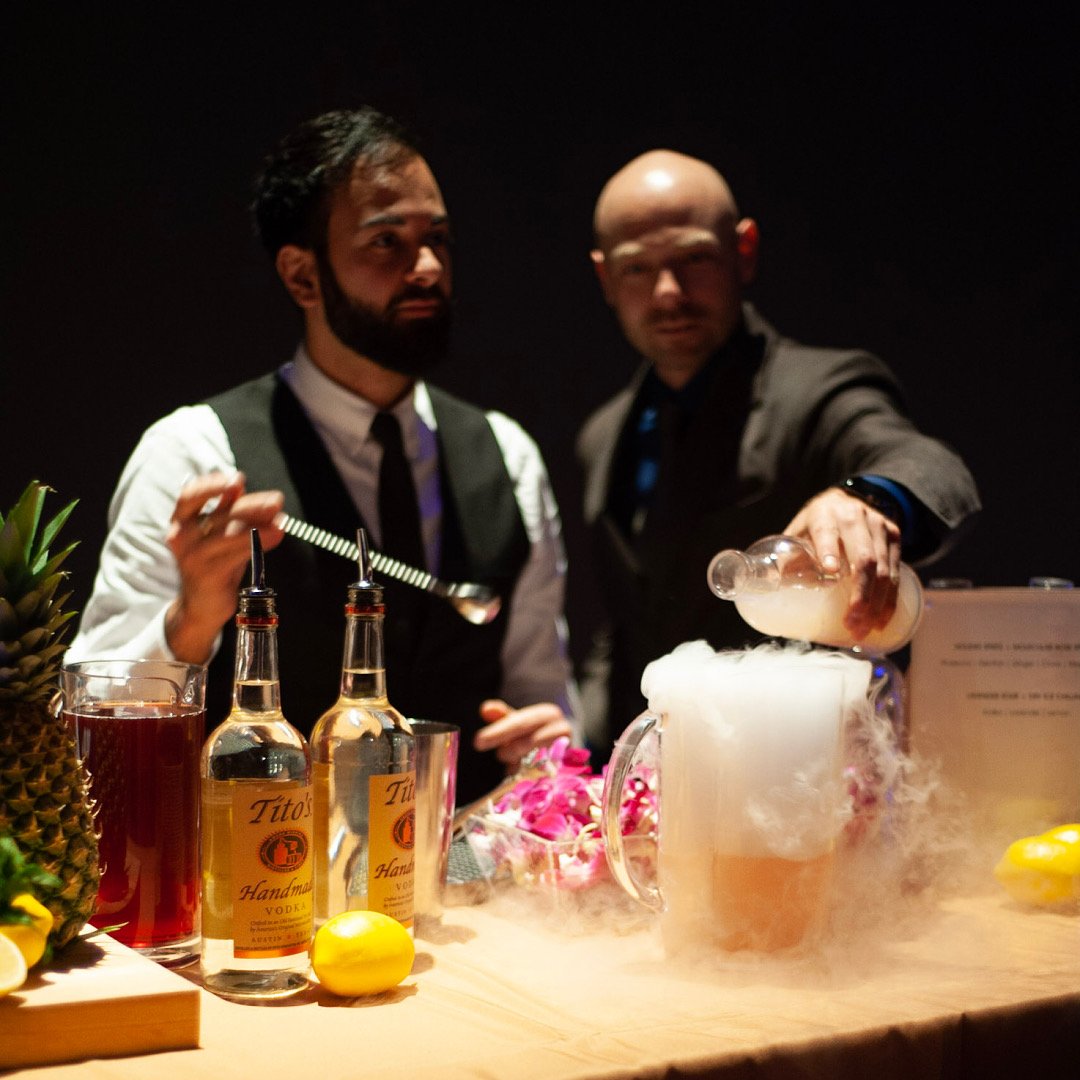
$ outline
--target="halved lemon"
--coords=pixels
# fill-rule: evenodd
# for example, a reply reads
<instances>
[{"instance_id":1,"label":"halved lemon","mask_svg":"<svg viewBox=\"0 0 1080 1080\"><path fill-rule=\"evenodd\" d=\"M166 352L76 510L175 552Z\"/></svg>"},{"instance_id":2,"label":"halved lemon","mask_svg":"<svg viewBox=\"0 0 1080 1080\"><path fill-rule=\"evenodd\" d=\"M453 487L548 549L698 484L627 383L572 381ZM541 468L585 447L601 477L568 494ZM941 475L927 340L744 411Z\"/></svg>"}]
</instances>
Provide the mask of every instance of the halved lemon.
<instances>
[{"instance_id":1,"label":"halved lemon","mask_svg":"<svg viewBox=\"0 0 1080 1080\"><path fill-rule=\"evenodd\" d=\"M364 910L355 910L342 913L330 919L316 931L311 951L312 966L321 984L334 994L345 996L359 996L383 992L399 984L411 971L415 953L414 943L408 932L400 922L382 913Z\"/></svg>"},{"instance_id":2,"label":"halved lemon","mask_svg":"<svg viewBox=\"0 0 1080 1080\"><path fill-rule=\"evenodd\" d=\"M5 936L0 935L0 996L3 996L21 987L27 976L27 967L21 951L16 944Z\"/></svg>"},{"instance_id":3,"label":"halved lemon","mask_svg":"<svg viewBox=\"0 0 1080 1080\"><path fill-rule=\"evenodd\" d=\"M0 936L6 937L15 943L20 950L28 969L37 964L44 954L48 937L53 927L54 919L52 913L31 894L25 893L14 898L11 902L11 907L22 911L32 919L32 925L0 923Z\"/></svg>"}]
</instances>

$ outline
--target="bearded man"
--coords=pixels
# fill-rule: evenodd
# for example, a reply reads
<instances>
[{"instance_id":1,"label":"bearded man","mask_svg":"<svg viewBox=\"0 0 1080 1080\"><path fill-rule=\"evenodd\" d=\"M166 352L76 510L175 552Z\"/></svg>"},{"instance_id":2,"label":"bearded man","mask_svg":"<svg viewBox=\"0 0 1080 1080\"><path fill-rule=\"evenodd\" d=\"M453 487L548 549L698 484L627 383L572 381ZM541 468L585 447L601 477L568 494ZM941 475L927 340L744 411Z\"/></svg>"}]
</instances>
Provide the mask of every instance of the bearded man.
<instances>
[{"instance_id":1,"label":"bearded man","mask_svg":"<svg viewBox=\"0 0 1080 1080\"><path fill-rule=\"evenodd\" d=\"M386 652L389 699L406 715L461 724L460 800L488 791L531 748L572 733L573 698L563 625L564 561L558 514L542 459L533 441L509 417L470 406L422 380L446 353L451 321L450 224L433 172L399 124L370 108L330 112L303 123L277 146L257 179L253 209L258 233L303 320L305 334L293 358L275 372L167 416L147 430L125 468L110 507L110 528L94 590L67 658L157 657L209 664L208 713L211 726L226 716L232 679L232 616L249 557L251 527L259 530L281 611L280 640L283 712L305 735L336 696L340 677L346 585L357 577L342 559L282 533L282 512L349 539L361 524L382 553L448 579L486 584L505 599L499 615L487 626L470 625L444 601L386 578Z\"/></svg>"}]
</instances>

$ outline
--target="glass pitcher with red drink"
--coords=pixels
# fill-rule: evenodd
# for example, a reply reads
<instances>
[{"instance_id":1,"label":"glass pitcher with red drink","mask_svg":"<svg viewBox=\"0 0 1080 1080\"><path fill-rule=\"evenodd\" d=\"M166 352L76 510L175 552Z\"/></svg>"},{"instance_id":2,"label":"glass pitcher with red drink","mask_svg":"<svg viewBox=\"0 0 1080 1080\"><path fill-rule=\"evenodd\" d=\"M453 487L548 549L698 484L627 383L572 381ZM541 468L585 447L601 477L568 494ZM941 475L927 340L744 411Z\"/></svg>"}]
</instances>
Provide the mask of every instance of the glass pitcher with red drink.
<instances>
[{"instance_id":1,"label":"glass pitcher with red drink","mask_svg":"<svg viewBox=\"0 0 1080 1080\"><path fill-rule=\"evenodd\" d=\"M88 771L100 832L99 850L103 870L93 925L114 928L113 937L158 962L178 966L197 956L200 942L199 797L199 755L204 736L206 668L165 660L92 660L65 665L61 674L62 710L74 730L78 751Z\"/></svg>"}]
</instances>

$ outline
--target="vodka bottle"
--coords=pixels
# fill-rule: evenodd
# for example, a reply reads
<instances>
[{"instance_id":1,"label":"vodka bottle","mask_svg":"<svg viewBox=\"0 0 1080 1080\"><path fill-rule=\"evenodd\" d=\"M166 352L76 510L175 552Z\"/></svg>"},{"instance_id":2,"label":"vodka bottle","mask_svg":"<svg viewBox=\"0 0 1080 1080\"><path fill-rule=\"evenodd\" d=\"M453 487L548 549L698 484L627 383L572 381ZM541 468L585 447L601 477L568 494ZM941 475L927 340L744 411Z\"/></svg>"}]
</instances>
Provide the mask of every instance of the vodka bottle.
<instances>
[{"instance_id":1,"label":"vodka bottle","mask_svg":"<svg viewBox=\"0 0 1080 1080\"><path fill-rule=\"evenodd\" d=\"M345 644L339 697L317 722L311 737L315 792L315 822L316 926L344 911L354 909L376 910L396 919L411 930L413 922L413 865L415 825L415 746L410 726L387 698L383 634L384 616L383 587L372 579L371 559L364 530L359 530L360 579L348 587L345 609Z\"/></svg>"},{"instance_id":2,"label":"vodka bottle","mask_svg":"<svg viewBox=\"0 0 1080 1080\"><path fill-rule=\"evenodd\" d=\"M709 587L721 598L733 601L745 622L764 634L844 648L857 648L866 654L879 656L902 648L914 634L922 612L923 594L918 577L910 567L901 563L896 609L887 624L857 639L843 624L853 581L846 563L834 574L825 573L808 543L790 536L771 536L755 542L744 551L730 549L719 552L710 563L707 573Z\"/></svg>"},{"instance_id":3,"label":"vodka bottle","mask_svg":"<svg viewBox=\"0 0 1080 1080\"><path fill-rule=\"evenodd\" d=\"M251 586L240 590L233 703L229 716L207 739L201 758L202 881L204 918L201 969L206 988L224 996L246 999L267 999L287 996L306 987L310 964L308 952L313 932L313 800L310 751L302 735L286 721L281 711L276 630L278 621L275 592L266 587L258 533L252 529Z\"/></svg>"}]
</instances>

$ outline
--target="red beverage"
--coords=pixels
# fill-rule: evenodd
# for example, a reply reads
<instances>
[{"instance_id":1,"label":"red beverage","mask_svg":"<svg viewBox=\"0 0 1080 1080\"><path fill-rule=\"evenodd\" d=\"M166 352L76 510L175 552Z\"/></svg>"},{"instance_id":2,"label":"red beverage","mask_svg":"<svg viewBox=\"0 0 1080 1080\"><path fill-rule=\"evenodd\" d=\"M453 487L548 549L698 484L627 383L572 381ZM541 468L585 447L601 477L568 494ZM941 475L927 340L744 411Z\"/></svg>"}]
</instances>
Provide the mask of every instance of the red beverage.
<instances>
[{"instance_id":1,"label":"red beverage","mask_svg":"<svg viewBox=\"0 0 1080 1080\"><path fill-rule=\"evenodd\" d=\"M200 886L198 817L199 795L199 757L204 734L205 710L199 707L151 702L87 702L64 714L75 729L79 751L88 769L100 833L100 858L103 870L95 915L91 922L100 928L126 922L112 936L132 948L147 949L198 938Z\"/></svg>"}]
</instances>

